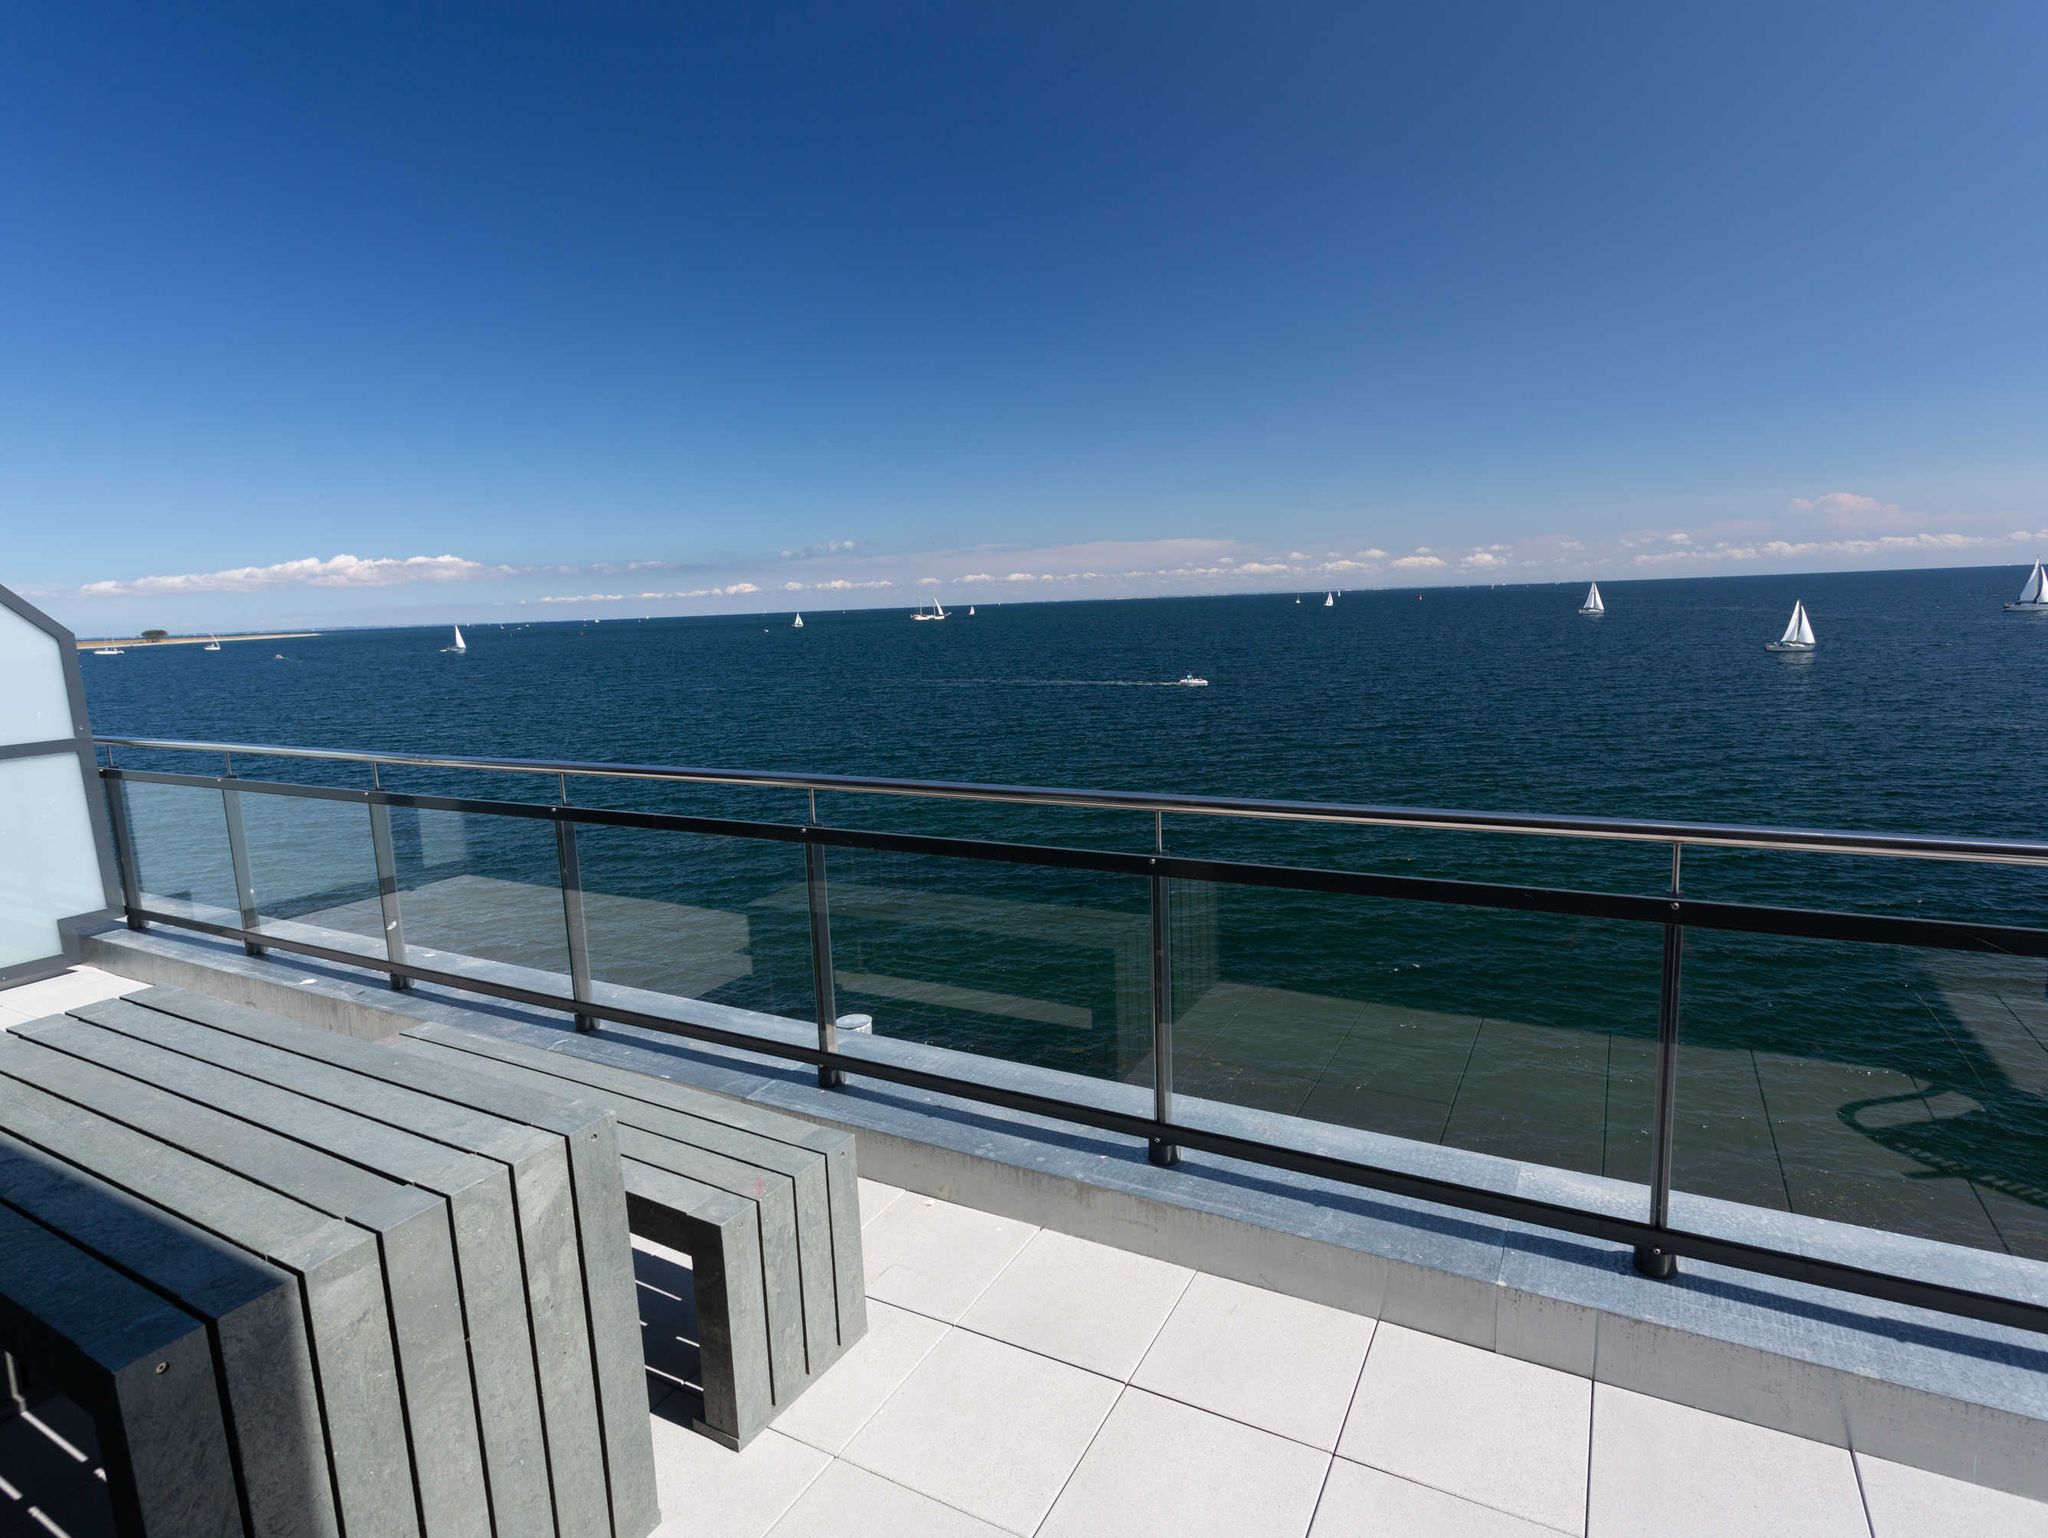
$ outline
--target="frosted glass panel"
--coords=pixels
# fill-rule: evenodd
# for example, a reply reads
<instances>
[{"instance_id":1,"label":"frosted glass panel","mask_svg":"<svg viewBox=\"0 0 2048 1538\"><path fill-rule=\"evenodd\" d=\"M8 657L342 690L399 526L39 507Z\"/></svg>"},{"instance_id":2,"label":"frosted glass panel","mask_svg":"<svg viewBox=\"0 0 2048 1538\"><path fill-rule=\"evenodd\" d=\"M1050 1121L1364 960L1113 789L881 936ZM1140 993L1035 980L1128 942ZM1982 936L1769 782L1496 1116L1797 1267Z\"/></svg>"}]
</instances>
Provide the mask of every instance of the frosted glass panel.
<instances>
[{"instance_id":1,"label":"frosted glass panel","mask_svg":"<svg viewBox=\"0 0 2048 1538\"><path fill-rule=\"evenodd\" d=\"M0 605L0 745L36 742L73 740L74 727L65 679L65 659L59 641L7 607Z\"/></svg>"},{"instance_id":2,"label":"frosted glass panel","mask_svg":"<svg viewBox=\"0 0 2048 1538\"><path fill-rule=\"evenodd\" d=\"M78 756L69 752L0 761L0 851L5 851L0 878L0 968L57 955L62 950L57 920L104 911L106 902Z\"/></svg>"}]
</instances>

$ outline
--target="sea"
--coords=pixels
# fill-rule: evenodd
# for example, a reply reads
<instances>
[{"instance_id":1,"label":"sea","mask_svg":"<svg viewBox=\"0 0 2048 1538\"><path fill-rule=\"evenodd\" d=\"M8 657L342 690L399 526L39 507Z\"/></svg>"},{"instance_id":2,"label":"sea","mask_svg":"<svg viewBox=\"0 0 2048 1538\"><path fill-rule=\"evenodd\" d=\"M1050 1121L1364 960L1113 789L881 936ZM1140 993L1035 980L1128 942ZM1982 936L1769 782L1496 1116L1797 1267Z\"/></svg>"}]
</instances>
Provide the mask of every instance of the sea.
<instances>
[{"instance_id":1,"label":"sea","mask_svg":"<svg viewBox=\"0 0 2048 1538\"><path fill-rule=\"evenodd\" d=\"M908 608L683 618L472 620L451 588L447 623L82 659L94 726L106 735L1578 815L2037 839L2048 802L2048 761L2031 714L2048 671L2048 618L2002 613L2026 575L2016 568L1603 582L1604 617L1578 615L1584 582L1090 602L956 601L945 623L912 623ZM1175 1089L1188 1096L1638 1179L1644 1164L1658 1011L1662 926L1173 881ZM1680 1179L1691 1190L2048 1257L2048 969L2035 960L1879 945L1692 933L1681 973ZM871 1018L875 1033L1127 1082L1150 1081L1149 888L1139 877L836 850L827 856L838 1010ZM605 982L804 1019L814 1016L801 850L762 840L585 828L580 851L594 968ZM833 794L818 797L818 819L852 826L1241 860L1590 890L1661 894L1673 877L1668 846L1121 813ZM412 943L557 973L567 967L548 826L447 810L394 814ZM1689 849L1679 875L1686 894L1776 905L2037 925L2048 871L1939 862ZM242 795L265 915L371 936L378 932L361 806ZM506 801L553 800L795 824L813 813L797 791L387 769L385 788ZM217 793L131 784L129 808L152 898L232 909ZM241 756L245 779L366 786L365 769ZM1796 600L1805 602L1820 645L1806 656L1767 653ZM220 759L123 751L123 766L216 772Z\"/></svg>"}]
</instances>

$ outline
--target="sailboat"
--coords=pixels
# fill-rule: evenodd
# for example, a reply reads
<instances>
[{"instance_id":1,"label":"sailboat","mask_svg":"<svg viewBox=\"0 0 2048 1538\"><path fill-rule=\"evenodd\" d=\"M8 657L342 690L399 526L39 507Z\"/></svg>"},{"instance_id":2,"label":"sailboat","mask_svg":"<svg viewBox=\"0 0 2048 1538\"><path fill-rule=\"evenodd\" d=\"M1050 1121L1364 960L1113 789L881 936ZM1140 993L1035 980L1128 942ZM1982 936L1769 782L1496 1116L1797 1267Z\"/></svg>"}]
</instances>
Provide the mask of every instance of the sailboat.
<instances>
[{"instance_id":1,"label":"sailboat","mask_svg":"<svg viewBox=\"0 0 2048 1538\"><path fill-rule=\"evenodd\" d=\"M2044 572L2043 564L2037 560L2017 601L2004 604L2006 612L2048 613L2048 572Z\"/></svg>"},{"instance_id":2,"label":"sailboat","mask_svg":"<svg viewBox=\"0 0 2048 1538\"><path fill-rule=\"evenodd\" d=\"M1796 601L1795 606L1783 635L1777 641L1766 643L1765 650L1775 652L1812 652L1817 646L1816 638L1802 601Z\"/></svg>"},{"instance_id":3,"label":"sailboat","mask_svg":"<svg viewBox=\"0 0 2048 1538\"><path fill-rule=\"evenodd\" d=\"M109 646L95 649L92 655L99 656L119 656L125 654L121 648Z\"/></svg>"},{"instance_id":4,"label":"sailboat","mask_svg":"<svg viewBox=\"0 0 2048 1538\"><path fill-rule=\"evenodd\" d=\"M1333 592L1326 592L1326 594L1323 607L1334 607L1335 598Z\"/></svg>"},{"instance_id":5,"label":"sailboat","mask_svg":"<svg viewBox=\"0 0 2048 1538\"><path fill-rule=\"evenodd\" d=\"M1302 600L1301 596L1297 596L1294 600L1295 604L1297 605L1301 604Z\"/></svg>"},{"instance_id":6,"label":"sailboat","mask_svg":"<svg viewBox=\"0 0 2048 1538\"><path fill-rule=\"evenodd\" d=\"M467 649L466 644L458 625L453 630L453 642L451 646L443 649L446 654L465 654Z\"/></svg>"},{"instance_id":7,"label":"sailboat","mask_svg":"<svg viewBox=\"0 0 2048 1538\"><path fill-rule=\"evenodd\" d=\"M211 635L207 644L201 650L208 652L217 652L221 650L221 646L217 635Z\"/></svg>"},{"instance_id":8,"label":"sailboat","mask_svg":"<svg viewBox=\"0 0 2048 1538\"><path fill-rule=\"evenodd\" d=\"M794 618L792 628L804 628L804 620L801 614L797 613Z\"/></svg>"},{"instance_id":9,"label":"sailboat","mask_svg":"<svg viewBox=\"0 0 2048 1538\"><path fill-rule=\"evenodd\" d=\"M976 613L975 607L971 604L967 614L968 617L975 617Z\"/></svg>"},{"instance_id":10,"label":"sailboat","mask_svg":"<svg viewBox=\"0 0 2048 1538\"><path fill-rule=\"evenodd\" d=\"M1596 582L1591 584L1583 604L1577 612L1582 615L1596 617L1604 615L1604 604Z\"/></svg>"},{"instance_id":11,"label":"sailboat","mask_svg":"<svg viewBox=\"0 0 2048 1538\"><path fill-rule=\"evenodd\" d=\"M949 617L941 604L935 597L931 611L920 608L911 616L914 620L923 621L943 620Z\"/></svg>"}]
</instances>

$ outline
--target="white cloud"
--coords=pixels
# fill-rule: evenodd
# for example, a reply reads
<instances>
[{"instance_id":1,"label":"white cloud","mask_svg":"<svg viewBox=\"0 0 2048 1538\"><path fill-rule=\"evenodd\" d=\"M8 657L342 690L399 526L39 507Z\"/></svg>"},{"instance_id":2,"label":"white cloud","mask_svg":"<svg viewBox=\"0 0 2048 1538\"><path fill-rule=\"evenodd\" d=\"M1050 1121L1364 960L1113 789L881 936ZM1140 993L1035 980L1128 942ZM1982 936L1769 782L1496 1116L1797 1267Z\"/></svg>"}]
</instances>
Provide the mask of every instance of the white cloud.
<instances>
[{"instance_id":1,"label":"white cloud","mask_svg":"<svg viewBox=\"0 0 2048 1538\"><path fill-rule=\"evenodd\" d=\"M340 554L327 558L309 557L267 565L226 569L210 572L96 581L79 588L79 596L93 597L258 591L293 586L340 588L392 586L418 582L455 582L494 579L515 574L517 568L490 565L452 555L372 558Z\"/></svg>"},{"instance_id":2,"label":"white cloud","mask_svg":"<svg viewBox=\"0 0 2048 1538\"><path fill-rule=\"evenodd\" d=\"M1440 557L1427 553L1418 553L1396 559L1389 564L1392 570L1415 570L1445 567L1448 563Z\"/></svg>"},{"instance_id":3,"label":"white cloud","mask_svg":"<svg viewBox=\"0 0 2048 1538\"><path fill-rule=\"evenodd\" d=\"M528 601L546 605L626 601L629 596L636 600L649 601L741 596L759 593L761 589L755 583L743 581L722 586L670 592L646 592L630 595L619 593L593 593L573 595L547 595Z\"/></svg>"},{"instance_id":4,"label":"white cloud","mask_svg":"<svg viewBox=\"0 0 2048 1538\"><path fill-rule=\"evenodd\" d=\"M1037 580L1034 574L1026 572L1010 572L1003 580L1010 583L1029 582Z\"/></svg>"},{"instance_id":5,"label":"white cloud","mask_svg":"<svg viewBox=\"0 0 2048 1538\"><path fill-rule=\"evenodd\" d=\"M1832 527L1862 529L1897 521L1906 516L1896 504L1888 504L1866 495L1848 492L1830 492L1815 498L1793 498L1788 508L1796 514L1816 516Z\"/></svg>"},{"instance_id":6,"label":"white cloud","mask_svg":"<svg viewBox=\"0 0 2048 1538\"><path fill-rule=\"evenodd\" d=\"M1249 576L1286 574L1292 571L1292 567L1284 562L1265 562L1253 561L1243 563L1236 568L1239 573Z\"/></svg>"},{"instance_id":7,"label":"white cloud","mask_svg":"<svg viewBox=\"0 0 2048 1538\"><path fill-rule=\"evenodd\" d=\"M1497 567L1508 564L1501 556L1488 549L1480 549L1472 552L1460 560L1459 565L1466 569L1484 569Z\"/></svg>"},{"instance_id":8,"label":"white cloud","mask_svg":"<svg viewBox=\"0 0 2048 1538\"><path fill-rule=\"evenodd\" d=\"M841 554L853 551L857 546L857 541L850 539L832 539L820 543L794 549L786 548L779 552L782 559L803 559L826 555Z\"/></svg>"}]
</instances>

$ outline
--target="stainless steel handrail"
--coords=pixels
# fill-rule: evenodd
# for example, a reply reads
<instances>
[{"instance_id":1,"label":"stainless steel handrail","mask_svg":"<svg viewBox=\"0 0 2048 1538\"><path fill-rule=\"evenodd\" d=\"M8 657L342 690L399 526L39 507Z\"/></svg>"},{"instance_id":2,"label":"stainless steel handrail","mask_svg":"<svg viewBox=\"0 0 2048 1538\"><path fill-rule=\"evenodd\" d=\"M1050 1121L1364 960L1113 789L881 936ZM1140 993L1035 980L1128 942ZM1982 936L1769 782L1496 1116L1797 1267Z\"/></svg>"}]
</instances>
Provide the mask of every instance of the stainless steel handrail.
<instances>
[{"instance_id":1,"label":"stainless steel handrail","mask_svg":"<svg viewBox=\"0 0 2048 1538\"><path fill-rule=\"evenodd\" d=\"M1599 840L2048 867L2048 842L1936 835L1814 830L1750 825L1598 818L1227 797L1214 797L750 770L712 770L673 766L291 747L230 742L99 736L97 747L302 759L366 765L623 779L1132 812L1592 839Z\"/></svg>"}]
</instances>

